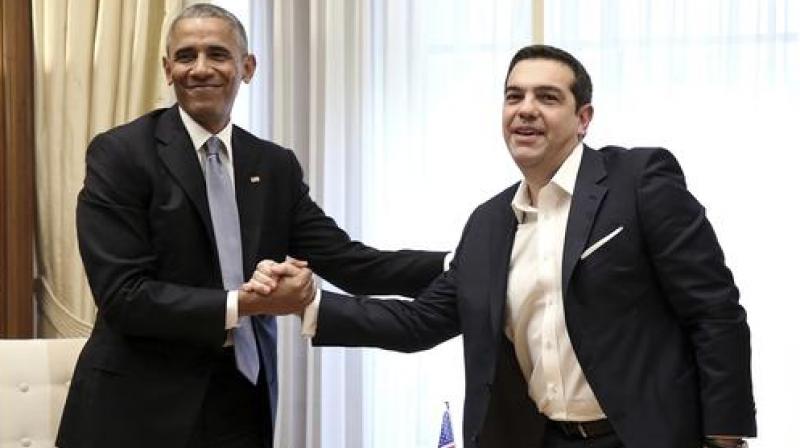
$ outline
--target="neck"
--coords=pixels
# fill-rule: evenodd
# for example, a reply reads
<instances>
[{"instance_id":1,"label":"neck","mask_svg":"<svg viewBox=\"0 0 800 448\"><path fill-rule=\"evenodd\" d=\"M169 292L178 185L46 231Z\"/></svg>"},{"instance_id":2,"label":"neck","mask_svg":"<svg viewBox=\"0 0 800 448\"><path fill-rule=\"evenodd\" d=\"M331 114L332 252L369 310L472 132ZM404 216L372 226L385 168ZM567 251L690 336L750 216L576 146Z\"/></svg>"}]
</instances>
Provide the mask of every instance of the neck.
<instances>
[{"instance_id":1,"label":"neck","mask_svg":"<svg viewBox=\"0 0 800 448\"><path fill-rule=\"evenodd\" d=\"M230 120L230 115L220 117L218 116L192 116L192 119L196 121L199 125L212 134L217 134L226 127Z\"/></svg>"},{"instance_id":2,"label":"neck","mask_svg":"<svg viewBox=\"0 0 800 448\"><path fill-rule=\"evenodd\" d=\"M556 173L578 145L578 141L570 143L565 151L556 158L544 161L540 164L521 169L527 186L532 206L536 206L536 201L539 191L550 182Z\"/></svg>"},{"instance_id":3,"label":"neck","mask_svg":"<svg viewBox=\"0 0 800 448\"><path fill-rule=\"evenodd\" d=\"M226 121L216 122L202 122L198 121L199 124L205 129L212 134L216 135L217 134L224 129L228 122L227 119Z\"/></svg>"},{"instance_id":4,"label":"neck","mask_svg":"<svg viewBox=\"0 0 800 448\"><path fill-rule=\"evenodd\" d=\"M528 190L532 205L536 207L536 199L540 190L550 182L555 174L567 158L565 157L557 161L559 163L546 166L529 167L531 168L522 171Z\"/></svg>"}]
</instances>

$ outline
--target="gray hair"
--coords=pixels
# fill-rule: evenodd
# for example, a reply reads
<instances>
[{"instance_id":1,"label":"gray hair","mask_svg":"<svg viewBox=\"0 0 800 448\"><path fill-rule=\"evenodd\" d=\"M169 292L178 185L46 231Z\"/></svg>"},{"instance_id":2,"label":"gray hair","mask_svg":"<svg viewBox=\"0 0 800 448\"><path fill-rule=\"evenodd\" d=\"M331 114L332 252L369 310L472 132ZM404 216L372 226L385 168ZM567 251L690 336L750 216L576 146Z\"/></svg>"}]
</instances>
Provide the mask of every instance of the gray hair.
<instances>
[{"instance_id":1,"label":"gray hair","mask_svg":"<svg viewBox=\"0 0 800 448\"><path fill-rule=\"evenodd\" d=\"M172 22L170 26L166 41L166 52L169 54L170 43L172 35L177 23L182 19L195 18L218 18L227 22L235 32L238 45L245 54L248 50L248 42L246 32L242 24L237 17L227 10L221 7L207 3L196 3L185 8L181 12Z\"/></svg>"}]
</instances>

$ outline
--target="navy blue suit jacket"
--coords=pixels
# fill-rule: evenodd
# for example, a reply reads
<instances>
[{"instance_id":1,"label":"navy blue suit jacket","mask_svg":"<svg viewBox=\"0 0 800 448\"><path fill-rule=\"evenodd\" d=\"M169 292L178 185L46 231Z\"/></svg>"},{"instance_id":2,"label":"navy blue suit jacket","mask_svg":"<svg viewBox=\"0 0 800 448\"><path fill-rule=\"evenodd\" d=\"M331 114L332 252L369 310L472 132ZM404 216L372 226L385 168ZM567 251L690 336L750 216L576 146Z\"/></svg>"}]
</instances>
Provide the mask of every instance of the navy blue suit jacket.
<instances>
[{"instance_id":1,"label":"navy blue suit jacket","mask_svg":"<svg viewBox=\"0 0 800 448\"><path fill-rule=\"evenodd\" d=\"M202 170L188 134L175 107L153 111L132 122L96 136L88 147L85 183L78 197L77 223L80 251L98 311L94 328L77 364L61 423L58 447L184 447L198 416L215 356L222 348L226 335L224 324L226 296L222 283ZM358 294L417 294L442 271L444 253L413 251L382 252L351 240L309 197L300 167L292 152L234 127L232 134L236 194L240 218L244 276L248 279L260 259L282 260L288 255L307 261L316 273L346 291ZM277 398L275 319L263 318L258 333L264 361L274 423Z\"/></svg>"},{"instance_id":2,"label":"navy blue suit jacket","mask_svg":"<svg viewBox=\"0 0 800 448\"><path fill-rule=\"evenodd\" d=\"M688 191L679 164L667 150L655 148L626 149L611 146L598 151L585 148L574 191L564 242L562 281L566 321L571 342L588 381L621 440L627 447L678 448L699 446L702 435L755 435L755 411L751 386L749 330L734 281L703 207ZM458 334L463 334L466 381L463 428L466 447L535 447L542 434L543 420L527 395L527 388L504 332L507 278L516 222L510 205L516 184L477 208L470 217L450 268L413 302L342 298L327 293L321 302L315 345L367 345L402 351L423 350ZM583 260L580 255L589 247L622 226L620 233Z\"/></svg>"}]
</instances>

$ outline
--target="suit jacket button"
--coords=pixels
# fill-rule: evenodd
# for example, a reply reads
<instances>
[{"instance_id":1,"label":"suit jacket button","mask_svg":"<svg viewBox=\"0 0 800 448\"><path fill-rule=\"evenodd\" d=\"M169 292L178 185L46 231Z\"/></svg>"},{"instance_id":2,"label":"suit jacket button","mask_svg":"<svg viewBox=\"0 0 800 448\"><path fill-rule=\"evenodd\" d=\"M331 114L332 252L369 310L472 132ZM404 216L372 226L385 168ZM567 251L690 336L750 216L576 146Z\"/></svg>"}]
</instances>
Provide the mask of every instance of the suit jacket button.
<instances>
[{"instance_id":1,"label":"suit jacket button","mask_svg":"<svg viewBox=\"0 0 800 448\"><path fill-rule=\"evenodd\" d=\"M23 382L18 385L18 389L22 392L24 393L29 391L29 387L28 383Z\"/></svg>"},{"instance_id":2,"label":"suit jacket button","mask_svg":"<svg viewBox=\"0 0 800 448\"><path fill-rule=\"evenodd\" d=\"M27 438L22 438L20 441L22 447L29 447L33 444L32 443L31 439Z\"/></svg>"}]
</instances>

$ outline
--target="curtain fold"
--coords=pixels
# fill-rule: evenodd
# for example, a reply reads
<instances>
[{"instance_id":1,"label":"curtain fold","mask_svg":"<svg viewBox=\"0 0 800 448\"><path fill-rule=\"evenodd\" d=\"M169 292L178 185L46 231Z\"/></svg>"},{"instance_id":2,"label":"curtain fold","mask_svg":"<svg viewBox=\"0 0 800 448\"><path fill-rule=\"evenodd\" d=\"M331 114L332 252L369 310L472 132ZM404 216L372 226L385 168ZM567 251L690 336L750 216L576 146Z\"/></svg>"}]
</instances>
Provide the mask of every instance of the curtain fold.
<instances>
[{"instance_id":1,"label":"curtain fold","mask_svg":"<svg viewBox=\"0 0 800 448\"><path fill-rule=\"evenodd\" d=\"M309 102L310 78L309 69L311 50L311 6L309 0L271 0L271 8L265 8L260 14L271 13L270 22L272 28L270 52L266 68L261 75L269 71L270 85L255 92L254 105L272 100L269 126L270 138L277 143L292 149L303 167L314 198L318 199L316 181L309 177L310 130L313 126ZM311 349L307 341L301 338L299 322L293 318L278 318L278 344L279 408L275 436L275 446L280 447L316 448L320 446L319 397L319 352Z\"/></svg>"},{"instance_id":2,"label":"curtain fold","mask_svg":"<svg viewBox=\"0 0 800 448\"><path fill-rule=\"evenodd\" d=\"M98 133L130 120L153 108L171 102L171 92L161 76L161 60L166 27L183 6L180 0L71 0L67 1L33 0L34 49L35 53L35 110L37 209L38 216L36 233L40 314L39 335L47 337L81 336L89 333L94 318L95 308L78 253L75 225L75 208L84 173L84 154L89 141Z\"/></svg>"},{"instance_id":3,"label":"curtain fold","mask_svg":"<svg viewBox=\"0 0 800 448\"><path fill-rule=\"evenodd\" d=\"M360 238L360 215L361 91L362 52L369 1L275 0L265 10L272 14L272 42L269 68L270 88L258 90L254 105L271 99L271 139L294 150L305 170L312 197L354 238ZM279 319L279 354L280 398L276 442L278 447L362 447L361 351L336 348L312 349L299 335L299 320Z\"/></svg>"}]
</instances>

